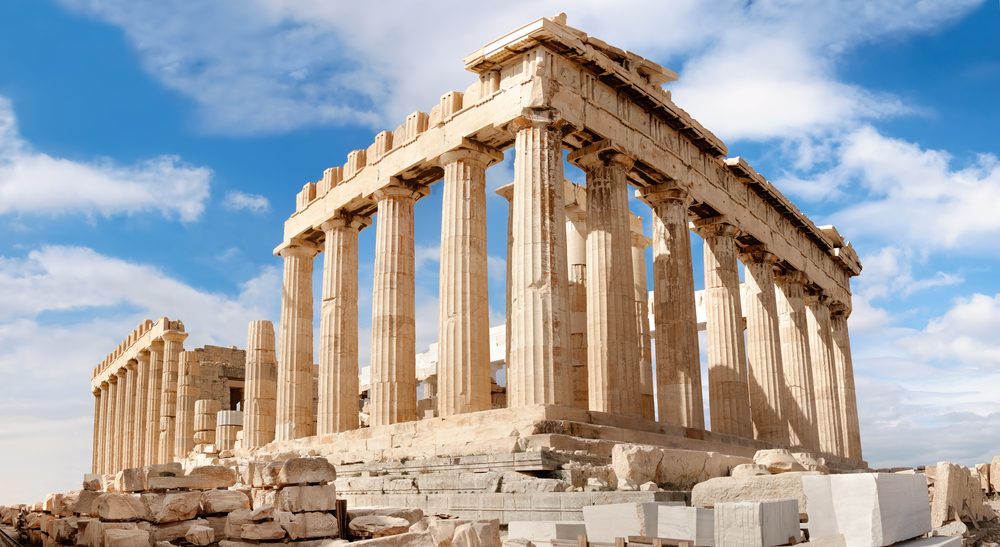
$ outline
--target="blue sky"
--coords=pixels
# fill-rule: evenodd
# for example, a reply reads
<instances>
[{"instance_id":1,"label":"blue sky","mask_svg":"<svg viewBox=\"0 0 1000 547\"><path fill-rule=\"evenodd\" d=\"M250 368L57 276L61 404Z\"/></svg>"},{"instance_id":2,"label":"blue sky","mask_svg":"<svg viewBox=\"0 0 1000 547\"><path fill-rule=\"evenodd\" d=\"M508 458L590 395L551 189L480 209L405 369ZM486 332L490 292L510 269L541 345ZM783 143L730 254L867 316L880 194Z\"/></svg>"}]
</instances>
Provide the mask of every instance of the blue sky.
<instances>
[{"instance_id":1,"label":"blue sky","mask_svg":"<svg viewBox=\"0 0 1000 547\"><path fill-rule=\"evenodd\" d=\"M484 43L537 17L567 11L570 25L671 67L681 78L669 85L675 100L767 176L819 224L835 224L860 252L866 271L854 282L855 310L851 322L865 454L874 465L918 465L946 459L971 464L1000 452L1000 283L996 274L1000 250L1000 112L995 103L1000 81L1000 7L996 2L851 1L834 4L787 2L617 2L508 2L494 12L471 10L466 2L382 2L376 7L312 1L196 2L137 0L0 0L0 383L0 503L41 499L45 492L73 488L89 464L91 403L89 369L144 317L182 318L192 333L188 348L208 343L243 346L248 319L277 318L281 264L271 255L298 189L416 109L427 111L443 92L465 88L474 77L462 70L461 58ZM419 345L435 340L440 187L418 204L418 286ZM494 320L503 316L505 201L489 198L491 305ZM361 347L366 349L373 229L361 235ZM510 163L489 170L490 189L511 179Z\"/></svg>"}]
</instances>

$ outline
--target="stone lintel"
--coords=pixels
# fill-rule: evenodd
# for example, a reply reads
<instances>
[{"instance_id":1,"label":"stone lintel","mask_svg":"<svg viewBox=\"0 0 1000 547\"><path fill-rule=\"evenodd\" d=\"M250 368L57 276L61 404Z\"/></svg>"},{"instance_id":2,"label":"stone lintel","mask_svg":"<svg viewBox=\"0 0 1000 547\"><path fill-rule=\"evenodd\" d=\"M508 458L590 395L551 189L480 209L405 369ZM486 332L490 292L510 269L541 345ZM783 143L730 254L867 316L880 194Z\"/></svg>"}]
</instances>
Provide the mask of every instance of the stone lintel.
<instances>
[{"instance_id":1,"label":"stone lintel","mask_svg":"<svg viewBox=\"0 0 1000 547\"><path fill-rule=\"evenodd\" d=\"M448 163L456 161L473 161L481 164L484 168L496 163L501 162L504 158L503 152L483 144L467 138L462 141L461 145L451 150L444 152L439 158L439 163L443 166Z\"/></svg>"},{"instance_id":2,"label":"stone lintel","mask_svg":"<svg viewBox=\"0 0 1000 547\"><path fill-rule=\"evenodd\" d=\"M607 140L601 140L574 151L569 154L567 159L572 163L576 164L587 170L602 166L616 164L622 167L627 173L635 163L635 158L631 157L620 147Z\"/></svg>"}]
</instances>

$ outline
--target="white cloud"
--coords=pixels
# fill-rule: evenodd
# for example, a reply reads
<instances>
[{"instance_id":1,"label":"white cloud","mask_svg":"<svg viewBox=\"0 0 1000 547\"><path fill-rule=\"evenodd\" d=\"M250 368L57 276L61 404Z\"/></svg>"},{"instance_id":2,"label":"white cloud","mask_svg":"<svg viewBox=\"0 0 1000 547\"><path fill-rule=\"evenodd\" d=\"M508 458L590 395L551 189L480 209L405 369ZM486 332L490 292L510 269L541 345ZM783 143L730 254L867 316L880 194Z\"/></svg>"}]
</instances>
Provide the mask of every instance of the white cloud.
<instances>
[{"instance_id":1,"label":"white cloud","mask_svg":"<svg viewBox=\"0 0 1000 547\"><path fill-rule=\"evenodd\" d=\"M1000 293L993 296L974 294L967 297L957 299L945 314L931 320L922 332L906 339L905 343L912 353L930 359L949 364L959 364L979 370L1000 370Z\"/></svg>"},{"instance_id":2,"label":"white cloud","mask_svg":"<svg viewBox=\"0 0 1000 547\"><path fill-rule=\"evenodd\" d=\"M224 199L224 206L229 209L234 211L245 210L258 214L269 211L271 207L269 200L264 196L256 194L251 194L238 191L232 191L227 193Z\"/></svg>"},{"instance_id":3,"label":"white cloud","mask_svg":"<svg viewBox=\"0 0 1000 547\"><path fill-rule=\"evenodd\" d=\"M85 247L44 246L23 256L0 257L0 348L0 379L6 388L0 411L8 425L0 435L4 445L20 448L0 454L0 468L4 471L0 503L38 500L47 492L79 488L80 477L89 467L90 442L93 400L85 384L97 362L143 319L164 316L183 320L191 336L184 342L187 349L207 344L245 346L247 321L254 319L276 319L280 292L280 273L270 266L241 285L234 295L199 290L167 275L156 268L104 255Z\"/></svg>"},{"instance_id":4,"label":"white cloud","mask_svg":"<svg viewBox=\"0 0 1000 547\"><path fill-rule=\"evenodd\" d=\"M105 216L153 211L188 222L200 218L209 194L211 170L186 164L177 156L167 155L141 161L131 165L121 165L107 159L82 162L55 157L34 150L19 134L16 118L10 101L0 95L0 214L26 214L55 215L76 213Z\"/></svg>"}]
</instances>

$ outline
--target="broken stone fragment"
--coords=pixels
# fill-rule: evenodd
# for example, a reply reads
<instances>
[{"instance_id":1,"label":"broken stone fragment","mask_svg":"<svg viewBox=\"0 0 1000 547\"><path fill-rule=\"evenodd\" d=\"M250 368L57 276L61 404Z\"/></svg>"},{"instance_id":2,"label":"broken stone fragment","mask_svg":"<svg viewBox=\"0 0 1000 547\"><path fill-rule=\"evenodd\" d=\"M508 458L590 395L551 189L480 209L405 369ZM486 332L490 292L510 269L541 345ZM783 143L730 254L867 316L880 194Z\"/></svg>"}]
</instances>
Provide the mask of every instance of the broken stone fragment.
<instances>
[{"instance_id":1,"label":"broken stone fragment","mask_svg":"<svg viewBox=\"0 0 1000 547\"><path fill-rule=\"evenodd\" d=\"M101 495L95 503L97 515L104 521L133 521L138 520L144 517L146 512L145 506L142 501L140 495L136 494L106 493Z\"/></svg>"},{"instance_id":2,"label":"broken stone fragment","mask_svg":"<svg viewBox=\"0 0 1000 547\"><path fill-rule=\"evenodd\" d=\"M316 484L323 484L334 481L336 477L335 467L325 458L293 458L287 460L273 462L265 467L261 473L262 482L264 486L273 488L291 485Z\"/></svg>"},{"instance_id":3,"label":"broken stone fragment","mask_svg":"<svg viewBox=\"0 0 1000 547\"><path fill-rule=\"evenodd\" d=\"M145 545L149 545L149 533L143 530L133 529L110 529L105 531L103 541L104 547L135 547Z\"/></svg>"},{"instance_id":4,"label":"broken stone fragment","mask_svg":"<svg viewBox=\"0 0 1000 547\"><path fill-rule=\"evenodd\" d=\"M409 532L396 535L382 537L358 541L349 543L350 547L438 547L438 545L432 538L430 532Z\"/></svg>"},{"instance_id":5,"label":"broken stone fragment","mask_svg":"<svg viewBox=\"0 0 1000 547\"><path fill-rule=\"evenodd\" d=\"M756 476L769 475L771 474L766 465L753 463L755 464L742 464L735 466L731 472L731 478L741 479Z\"/></svg>"},{"instance_id":6,"label":"broken stone fragment","mask_svg":"<svg viewBox=\"0 0 1000 547\"><path fill-rule=\"evenodd\" d=\"M102 488L102 475L98 474L85 474L83 480L82 486L85 491L100 491Z\"/></svg>"},{"instance_id":7,"label":"broken stone fragment","mask_svg":"<svg viewBox=\"0 0 1000 547\"><path fill-rule=\"evenodd\" d=\"M276 493L275 504L279 510L295 513L318 511L332 511L336 509L336 487L332 484L322 485L288 486L281 489Z\"/></svg>"},{"instance_id":8,"label":"broken stone fragment","mask_svg":"<svg viewBox=\"0 0 1000 547\"><path fill-rule=\"evenodd\" d=\"M755 476L746 478L722 477L713 478L695 485L691 494L691 505L698 507L712 507L722 502L741 501L763 501L785 499L796 499L799 503L799 514L807 514L807 504L802 485L802 476L819 475L813 472L789 472L776 475Z\"/></svg>"},{"instance_id":9,"label":"broken stone fragment","mask_svg":"<svg viewBox=\"0 0 1000 547\"><path fill-rule=\"evenodd\" d=\"M185 535L185 540L190 543L197 546L205 546L211 544L214 540L214 531L211 527L200 525L194 525L189 528Z\"/></svg>"},{"instance_id":10,"label":"broken stone fragment","mask_svg":"<svg viewBox=\"0 0 1000 547\"><path fill-rule=\"evenodd\" d=\"M208 520L202 519L193 519L184 521L161 524L157 524L146 522L142 522L138 523L138 528L149 531L150 535L152 541L172 541L183 540L189 529L193 526L209 526Z\"/></svg>"},{"instance_id":11,"label":"broken stone fragment","mask_svg":"<svg viewBox=\"0 0 1000 547\"><path fill-rule=\"evenodd\" d=\"M806 471L805 467L786 449L767 449L757 451L754 456L753 461L756 464L765 466L771 474L778 474L787 472Z\"/></svg>"},{"instance_id":12,"label":"broken stone fragment","mask_svg":"<svg viewBox=\"0 0 1000 547\"><path fill-rule=\"evenodd\" d=\"M349 528L352 534L359 538L374 538L405 533L408 532L411 524L408 520L402 518L380 515L366 515L353 518L349 521Z\"/></svg>"},{"instance_id":13,"label":"broken stone fragment","mask_svg":"<svg viewBox=\"0 0 1000 547\"><path fill-rule=\"evenodd\" d=\"M339 526L336 517L330 513L318 512L310 512L295 514L284 512L276 513L276 519L285 530L289 538L294 540L320 538L336 538L339 534Z\"/></svg>"},{"instance_id":14,"label":"broken stone fragment","mask_svg":"<svg viewBox=\"0 0 1000 547\"><path fill-rule=\"evenodd\" d=\"M243 524L240 529L239 537L243 539L262 541L263 540L276 540L283 539L286 534L285 530L278 522L272 521L266 522L254 522Z\"/></svg>"},{"instance_id":15,"label":"broken stone fragment","mask_svg":"<svg viewBox=\"0 0 1000 547\"><path fill-rule=\"evenodd\" d=\"M202 493L200 499L201 508L200 512L205 515L229 513L239 510L250 508L250 500L246 494L240 491L228 490L209 490Z\"/></svg>"},{"instance_id":16,"label":"broken stone fragment","mask_svg":"<svg viewBox=\"0 0 1000 547\"><path fill-rule=\"evenodd\" d=\"M145 519L155 523L167 523L178 522L192 519L196 517L201 505L201 492L179 492L166 494L152 493L141 494L141 498L146 509Z\"/></svg>"}]
</instances>

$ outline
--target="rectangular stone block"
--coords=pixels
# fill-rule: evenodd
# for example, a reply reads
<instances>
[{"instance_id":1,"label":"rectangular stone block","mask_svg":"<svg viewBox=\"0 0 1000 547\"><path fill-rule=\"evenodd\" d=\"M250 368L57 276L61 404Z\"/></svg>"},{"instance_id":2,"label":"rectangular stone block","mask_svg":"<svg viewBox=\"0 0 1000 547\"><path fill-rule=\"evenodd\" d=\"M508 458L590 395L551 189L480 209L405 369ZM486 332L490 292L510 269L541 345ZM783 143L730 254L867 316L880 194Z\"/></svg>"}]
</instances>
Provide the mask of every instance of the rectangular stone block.
<instances>
[{"instance_id":1,"label":"rectangular stone block","mask_svg":"<svg viewBox=\"0 0 1000 547\"><path fill-rule=\"evenodd\" d=\"M695 545L711 547L715 545L714 538L715 517L713 509L678 506L660 505L658 509L657 526L657 537L693 541Z\"/></svg>"},{"instance_id":2,"label":"rectangular stone block","mask_svg":"<svg viewBox=\"0 0 1000 547\"><path fill-rule=\"evenodd\" d=\"M803 476L802 487L808 502L808 527L811 538L833 537L843 535L847 545L882 547L925 534L931 530L931 520L926 477L922 475L879 473L868 474L824 475Z\"/></svg>"},{"instance_id":3,"label":"rectangular stone block","mask_svg":"<svg viewBox=\"0 0 1000 547\"><path fill-rule=\"evenodd\" d=\"M626 503L588 506L583 508L584 521L588 539L592 542L613 543L617 537L638 536L657 537L658 503Z\"/></svg>"},{"instance_id":4,"label":"rectangular stone block","mask_svg":"<svg viewBox=\"0 0 1000 547\"><path fill-rule=\"evenodd\" d=\"M146 510L144 519L156 523L169 523L189 520L196 517L201 505L201 492L178 492L165 494L153 493L147 493L140 495Z\"/></svg>"},{"instance_id":5,"label":"rectangular stone block","mask_svg":"<svg viewBox=\"0 0 1000 547\"><path fill-rule=\"evenodd\" d=\"M278 510L296 513L318 511L332 511L336 509L336 487L332 484L322 485L288 486L278 491L275 498L275 505Z\"/></svg>"},{"instance_id":6,"label":"rectangular stone block","mask_svg":"<svg viewBox=\"0 0 1000 547\"><path fill-rule=\"evenodd\" d=\"M192 526L209 526L208 520L203 519L195 519L191 520L162 524L154 524L146 522L139 522L138 528L149 531L152 542L167 541L171 542L185 538L188 531Z\"/></svg>"},{"instance_id":7,"label":"rectangular stone block","mask_svg":"<svg viewBox=\"0 0 1000 547\"><path fill-rule=\"evenodd\" d=\"M798 543L801 534L799 524L797 499L771 501L723 503L715 506L715 522L714 529L715 545L727 547L768 547Z\"/></svg>"},{"instance_id":8,"label":"rectangular stone block","mask_svg":"<svg viewBox=\"0 0 1000 547\"><path fill-rule=\"evenodd\" d=\"M209 490L201 493L201 508L200 513L205 515L229 513L238 510L250 508L250 499L247 494L241 491L231 490Z\"/></svg>"},{"instance_id":9,"label":"rectangular stone block","mask_svg":"<svg viewBox=\"0 0 1000 547\"><path fill-rule=\"evenodd\" d=\"M97 515L103 520L108 521L132 521L144 518L146 512L146 508L138 494L105 493L100 496L95 503Z\"/></svg>"},{"instance_id":10,"label":"rectangular stone block","mask_svg":"<svg viewBox=\"0 0 1000 547\"><path fill-rule=\"evenodd\" d=\"M291 540L323 538L336 538L339 534L339 525L336 517L330 513L318 512L311 512L295 514L281 512L276 514L278 522Z\"/></svg>"},{"instance_id":11,"label":"rectangular stone block","mask_svg":"<svg viewBox=\"0 0 1000 547\"><path fill-rule=\"evenodd\" d=\"M529 540L538 547L548 547L552 545L551 540L576 540L579 535L586 535L586 527L583 522L573 521L513 521L508 523L508 538Z\"/></svg>"},{"instance_id":12,"label":"rectangular stone block","mask_svg":"<svg viewBox=\"0 0 1000 547\"><path fill-rule=\"evenodd\" d=\"M134 547L142 545L150 545L149 541L150 535L147 531L135 529L110 529L105 531L104 536L104 543L105 547Z\"/></svg>"},{"instance_id":13,"label":"rectangular stone block","mask_svg":"<svg viewBox=\"0 0 1000 547\"><path fill-rule=\"evenodd\" d=\"M964 545L962 536L942 536L938 537L920 538L904 541L894 545L898 547L961 547Z\"/></svg>"}]
</instances>

